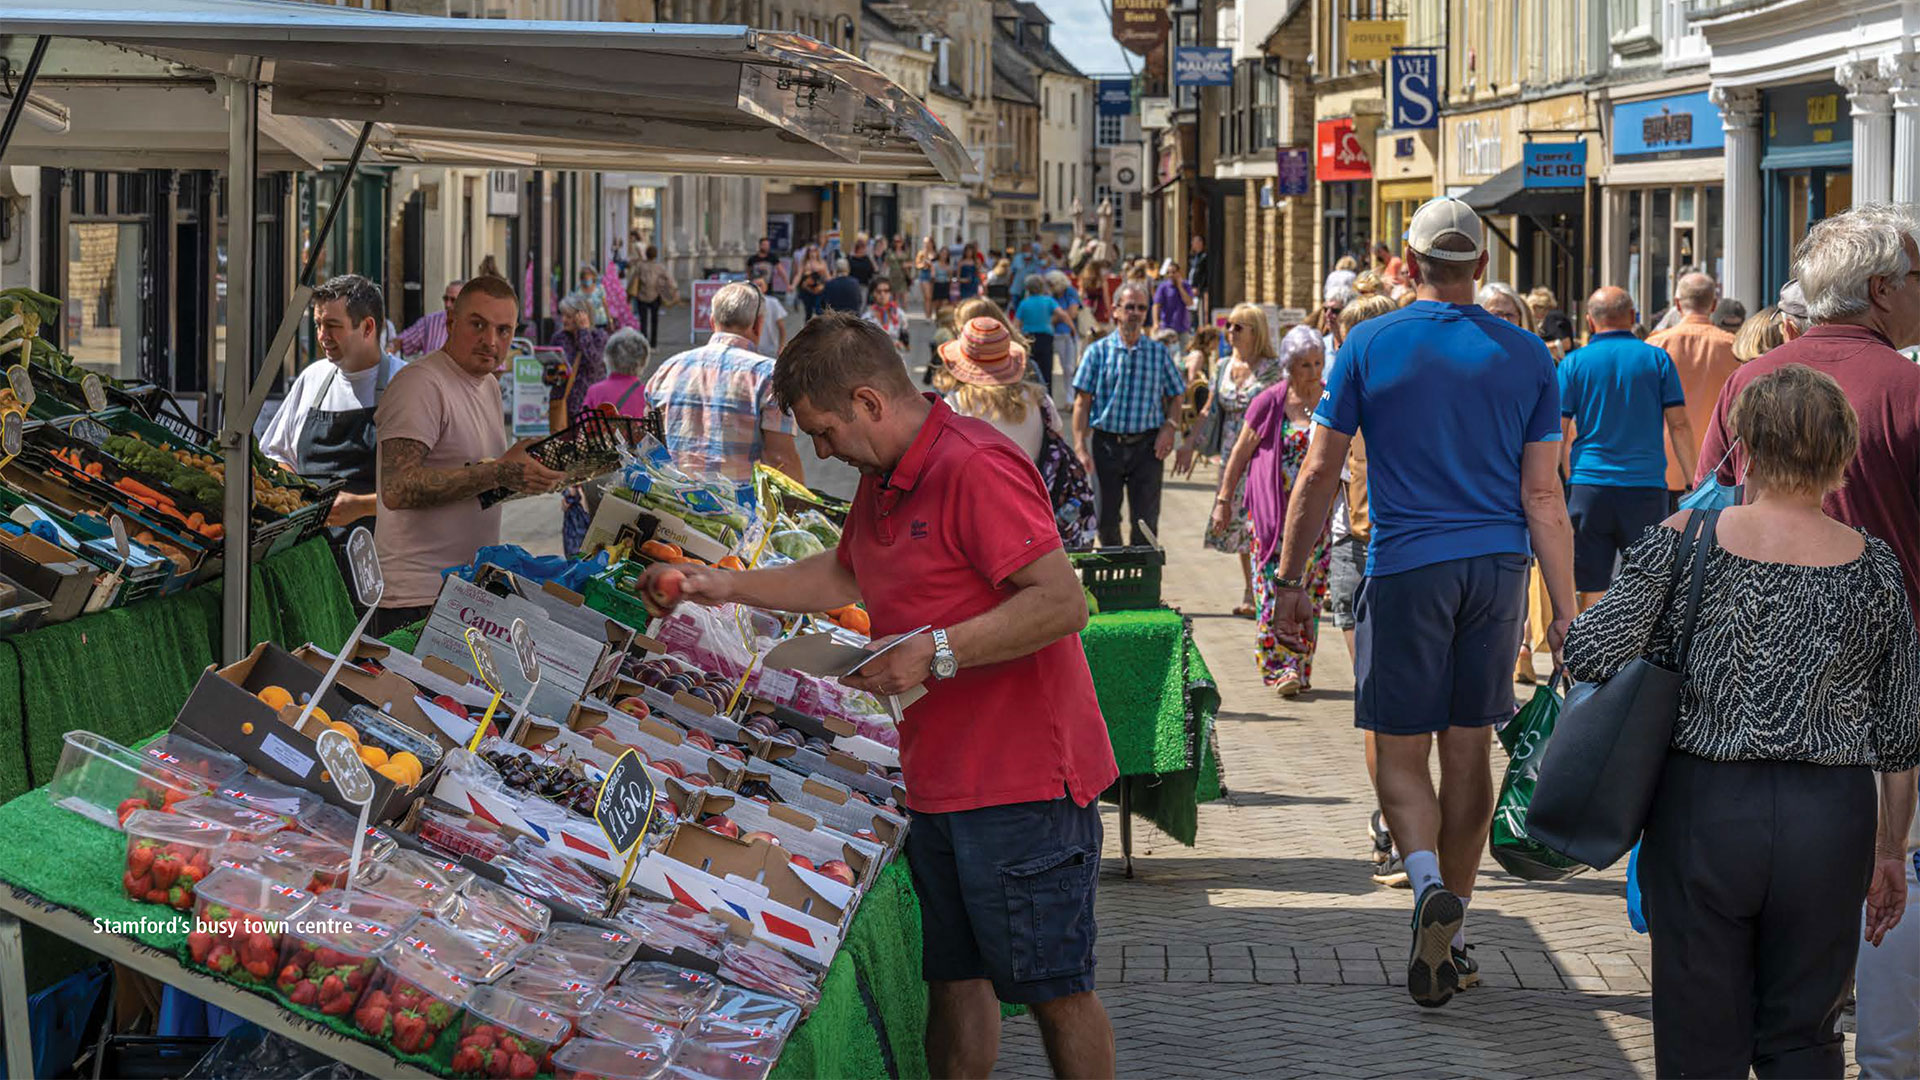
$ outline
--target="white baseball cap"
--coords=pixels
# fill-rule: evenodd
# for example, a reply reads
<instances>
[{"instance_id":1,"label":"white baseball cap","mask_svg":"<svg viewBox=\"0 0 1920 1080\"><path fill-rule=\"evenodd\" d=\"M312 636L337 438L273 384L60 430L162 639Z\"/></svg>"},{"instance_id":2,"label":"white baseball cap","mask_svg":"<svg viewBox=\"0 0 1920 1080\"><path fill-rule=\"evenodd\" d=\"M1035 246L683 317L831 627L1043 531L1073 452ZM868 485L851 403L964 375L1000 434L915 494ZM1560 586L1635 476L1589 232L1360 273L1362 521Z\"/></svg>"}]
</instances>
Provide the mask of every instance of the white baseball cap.
<instances>
[{"instance_id":1,"label":"white baseball cap","mask_svg":"<svg viewBox=\"0 0 1920 1080\"><path fill-rule=\"evenodd\" d=\"M1486 249L1483 226L1476 212L1461 200L1446 196L1431 199L1420 206L1413 216L1407 229L1406 242L1417 253L1442 261L1468 262L1477 260ZM1443 247L1439 243L1450 236L1459 238Z\"/></svg>"}]
</instances>

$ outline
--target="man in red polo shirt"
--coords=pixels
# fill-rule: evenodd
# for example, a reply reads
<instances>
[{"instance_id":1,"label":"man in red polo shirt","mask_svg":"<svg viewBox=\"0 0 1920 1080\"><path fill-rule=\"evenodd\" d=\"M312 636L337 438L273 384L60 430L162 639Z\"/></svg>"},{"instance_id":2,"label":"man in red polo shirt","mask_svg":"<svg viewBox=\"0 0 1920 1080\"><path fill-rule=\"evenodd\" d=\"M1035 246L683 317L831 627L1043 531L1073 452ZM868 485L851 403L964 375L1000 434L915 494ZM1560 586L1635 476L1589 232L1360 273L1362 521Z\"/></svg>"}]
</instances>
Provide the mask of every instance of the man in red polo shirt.
<instances>
[{"instance_id":1,"label":"man in red polo shirt","mask_svg":"<svg viewBox=\"0 0 1920 1080\"><path fill-rule=\"evenodd\" d=\"M877 641L930 624L938 629L909 640L844 681L879 695L925 684L927 694L905 710L900 730L903 774L912 820L906 847L922 909L925 975L931 996L926 1052L936 1077L986 1077L998 1056L999 1000L1032 1006L1057 1076L1113 1076L1114 1052L1110 1023L1094 991L1094 897L1103 837L1096 799L1119 775L1078 634L1088 618L1082 587L1062 548L1048 494L1027 455L991 427L917 392L885 331L852 315L829 313L814 318L783 350L771 380L775 397L815 442L816 452L855 465L863 475L838 550L780 568L754 571L686 570L682 599L705 603L739 602L776 611L819 612L858 600L867 607Z\"/></svg>"}]
</instances>

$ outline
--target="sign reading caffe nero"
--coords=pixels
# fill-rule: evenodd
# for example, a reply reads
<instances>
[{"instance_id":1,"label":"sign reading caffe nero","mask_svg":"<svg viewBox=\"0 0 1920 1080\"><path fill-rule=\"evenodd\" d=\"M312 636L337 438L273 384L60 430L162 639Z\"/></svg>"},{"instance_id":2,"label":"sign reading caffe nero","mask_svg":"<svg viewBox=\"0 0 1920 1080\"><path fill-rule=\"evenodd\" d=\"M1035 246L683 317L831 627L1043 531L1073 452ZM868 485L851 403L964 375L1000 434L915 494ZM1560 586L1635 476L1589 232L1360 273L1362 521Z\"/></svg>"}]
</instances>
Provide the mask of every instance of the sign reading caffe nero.
<instances>
[{"instance_id":1,"label":"sign reading caffe nero","mask_svg":"<svg viewBox=\"0 0 1920 1080\"><path fill-rule=\"evenodd\" d=\"M1702 92L1617 104L1613 107L1613 157L1615 161L1658 160L1713 156L1723 153L1724 131L1720 114L1707 93Z\"/></svg>"}]
</instances>

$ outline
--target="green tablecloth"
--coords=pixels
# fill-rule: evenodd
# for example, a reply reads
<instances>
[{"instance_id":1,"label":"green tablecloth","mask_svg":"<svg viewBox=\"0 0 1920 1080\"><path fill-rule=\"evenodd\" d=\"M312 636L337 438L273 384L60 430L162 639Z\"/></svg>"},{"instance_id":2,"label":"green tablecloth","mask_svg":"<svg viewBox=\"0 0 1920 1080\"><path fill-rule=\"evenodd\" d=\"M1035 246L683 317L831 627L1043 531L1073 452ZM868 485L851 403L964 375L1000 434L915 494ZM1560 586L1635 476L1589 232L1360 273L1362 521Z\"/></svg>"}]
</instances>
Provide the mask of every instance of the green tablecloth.
<instances>
[{"instance_id":1,"label":"green tablecloth","mask_svg":"<svg viewBox=\"0 0 1920 1080\"><path fill-rule=\"evenodd\" d=\"M1188 620L1175 610L1163 608L1094 615L1081 637L1132 810L1189 847L1197 832L1197 803L1219 799L1225 788L1213 729L1220 698L1206 664L1194 642Z\"/></svg>"}]
</instances>

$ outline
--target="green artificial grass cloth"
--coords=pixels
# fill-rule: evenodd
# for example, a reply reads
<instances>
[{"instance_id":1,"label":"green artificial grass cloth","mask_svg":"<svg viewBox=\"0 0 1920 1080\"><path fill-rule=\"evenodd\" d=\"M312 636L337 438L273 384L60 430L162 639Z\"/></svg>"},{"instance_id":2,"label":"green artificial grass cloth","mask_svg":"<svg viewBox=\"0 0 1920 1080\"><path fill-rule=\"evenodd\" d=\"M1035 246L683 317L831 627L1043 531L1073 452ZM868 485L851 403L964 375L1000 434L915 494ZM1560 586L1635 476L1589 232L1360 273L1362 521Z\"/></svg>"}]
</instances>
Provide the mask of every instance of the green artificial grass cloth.
<instances>
[{"instance_id":1,"label":"green artificial grass cloth","mask_svg":"<svg viewBox=\"0 0 1920 1080\"><path fill-rule=\"evenodd\" d=\"M1206 664L1193 640L1188 620L1176 610L1164 608L1093 615L1081 636L1085 650L1131 810L1185 845L1193 846L1197 833L1197 803L1218 799L1225 790L1214 733L1214 717L1221 700ZM1109 790L1108 797L1117 798L1118 790Z\"/></svg>"}]
</instances>

